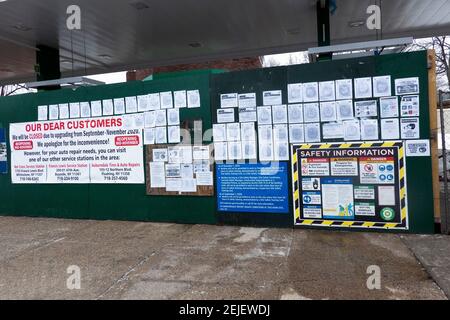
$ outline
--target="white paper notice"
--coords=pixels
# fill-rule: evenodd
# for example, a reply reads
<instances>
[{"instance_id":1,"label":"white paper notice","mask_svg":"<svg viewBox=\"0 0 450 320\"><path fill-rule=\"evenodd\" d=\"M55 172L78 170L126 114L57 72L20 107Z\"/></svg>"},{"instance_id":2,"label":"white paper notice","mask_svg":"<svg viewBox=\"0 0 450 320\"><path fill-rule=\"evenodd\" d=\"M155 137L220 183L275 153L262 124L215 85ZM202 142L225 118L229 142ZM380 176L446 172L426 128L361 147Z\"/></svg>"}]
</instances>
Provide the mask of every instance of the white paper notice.
<instances>
[{"instance_id":1,"label":"white paper notice","mask_svg":"<svg viewBox=\"0 0 450 320\"><path fill-rule=\"evenodd\" d=\"M250 123L241 123L241 140L244 141L256 141L256 134L255 125L256 124L248 122Z\"/></svg>"},{"instance_id":2,"label":"white paper notice","mask_svg":"<svg viewBox=\"0 0 450 320\"><path fill-rule=\"evenodd\" d=\"M379 186L378 189L378 201L379 206L394 206L396 205L395 194L395 187L391 186Z\"/></svg>"},{"instance_id":3,"label":"white paper notice","mask_svg":"<svg viewBox=\"0 0 450 320\"><path fill-rule=\"evenodd\" d=\"M396 79L395 82L395 87L396 95L418 94L420 93L419 84L419 79L418 77L414 77L412 78L408 78Z\"/></svg>"},{"instance_id":4,"label":"white paper notice","mask_svg":"<svg viewBox=\"0 0 450 320\"><path fill-rule=\"evenodd\" d=\"M303 109L304 107L304 121L305 123L309 123L320 122L320 115L319 104L317 103L307 103L309 104L304 104Z\"/></svg>"},{"instance_id":5,"label":"white paper notice","mask_svg":"<svg viewBox=\"0 0 450 320\"><path fill-rule=\"evenodd\" d=\"M155 122L156 120L155 115L155 111L149 111L144 113L144 127L147 128L151 128L155 127Z\"/></svg>"},{"instance_id":6,"label":"white paper notice","mask_svg":"<svg viewBox=\"0 0 450 320\"><path fill-rule=\"evenodd\" d=\"M211 166L209 160L204 160L200 161L194 161L193 166L194 164L194 172L195 174L200 173L211 172Z\"/></svg>"},{"instance_id":7,"label":"white paper notice","mask_svg":"<svg viewBox=\"0 0 450 320\"><path fill-rule=\"evenodd\" d=\"M277 161L288 161L290 157L289 156L289 146L288 142L275 142L274 145L274 160Z\"/></svg>"},{"instance_id":8,"label":"white paper notice","mask_svg":"<svg viewBox=\"0 0 450 320\"><path fill-rule=\"evenodd\" d=\"M289 125L289 141L291 144L300 143L304 143L304 128L303 124L293 124Z\"/></svg>"},{"instance_id":9,"label":"white paper notice","mask_svg":"<svg viewBox=\"0 0 450 320\"><path fill-rule=\"evenodd\" d=\"M143 129L145 126L145 122L144 113L137 113L132 115L134 119L134 128L136 128Z\"/></svg>"},{"instance_id":10,"label":"white paper notice","mask_svg":"<svg viewBox=\"0 0 450 320\"><path fill-rule=\"evenodd\" d=\"M273 124L286 124L288 123L288 119L287 106L285 105L277 105L272 107Z\"/></svg>"},{"instance_id":11,"label":"white paper notice","mask_svg":"<svg viewBox=\"0 0 450 320\"><path fill-rule=\"evenodd\" d=\"M241 160L242 158L242 146L240 141L234 141L232 142L228 142L228 159L231 160Z\"/></svg>"},{"instance_id":12,"label":"white paper notice","mask_svg":"<svg viewBox=\"0 0 450 320\"><path fill-rule=\"evenodd\" d=\"M332 122L337 120L336 105L334 101L330 102L324 102L320 103L320 117L322 122Z\"/></svg>"},{"instance_id":13,"label":"white paper notice","mask_svg":"<svg viewBox=\"0 0 450 320\"><path fill-rule=\"evenodd\" d=\"M193 160L209 160L210 158L210 150L209 146L193 146Z\"/></svg>"},{"instance_id":14,"label":"white paper notice","mask_svg":"<svg viewBox=\"0 0 450 320\"><path fill-rule=\"evenodd\" d=\"M296 84L288 84L288 103L302 103L303 101L303 84L299 83L294 83Z\"/></svg>"},{"instance_id":15,"label":"white paper notice","mask_svg":"<svg viewBox=\"0 0 450 320\"><path fill-rule=\"evenodd\" d=\"M117 115L125 114L126 110L125 109L125 99L123 98L117 98L113 100L114 104L114 114Z\"/></svg>"},{"instance_id":16,"label":"white paper notice","mask_svg":"<svg viewBox=\"0 0 450 320\"><path fill-rule=\"evenodd\" d=\"M167 144L167 132L166 127L157 127L155 130L155 143L158 144Z\"/></svg>"},{"instance_id":17,"label":"white paper notice","mask_svg":"<svg viewBox=\"0 0 450 320\"><path fill-rule=\"evenodd\" d=\"M259 107L257 108L258 124L261 125L267 125L272 124L272 108L269 106L265 106L267 107Z\"/></svg>"},{"instance_id":18,"label":"white paper notice","mask_svg":"<svg viewBox=\"0 0 450 320\"><path fill-rule=\"evenodd\" d=\"M165 178L165 166L164 162L150 162L150 187L153 188L164 188L166 187Z\"/></svg>"},{"instance_id":19,"label":"white paper notice","mask_svg":"<svg viewBox=\"0 0 450 320\"><path fill-rule=\"evenodd\" d=\"M153 128L145 128L144 131L144 144L147 145L153 145L155 142L155 129Z\"/></svg>"},{"instance_id":20,"label":"white paper notice","mask_svg":"<svg viewBox=\"0 0 450 320\"><path fill-rule=\"evenodd\" d=\"M197 192L197 186L196 179L181 179L181 187L180 191L183 192L189 193L193 193Z\"/></svg>"},{"instance_id":21,"label":"white paper notice","mask_svg":"<svg viewBox=\"0 0 450 320\"><path fill-rule=\"evenodd\" d=\"M430 145L430 141L428 140L413 140L411 141L406 141L406 156L409 157L427 157L431 156Z\"/></svg>"},{"instance_id":22,"label":"white paper notice","mask_svg":"<svg viewBox=\"0 0 450 320\"><path fill-rule=\"evenodd\" d=\"M201 102L200 91L198 90L189 90L187 92L188 108L200 108L201 106Z\"/></svg>"},{"instance_id":23,"label":"white paper notice","mask_svg":"<svg viewBox=\"0 0 450 320\"><path fill-rule=\"evenodd\" d=\"M126 113L134 113L138 112L138 109L137 100L136 96L130 96L132 97L127 97L125 98L126 108Z\"/></svg>"},{"instance_id":24,"label":"white paper notice","mask_svg":"<svg viewBox=\"0 0 450 320\"><path fill-rule=\"evenodd\" d=\"M193 167L193 165L191 164L181 164L181 178L186 179L192 179L194 174Z\"/></svg>"},{"instance_id":25,"label":"white paper notice","mask_svg":"<svg viewBox=\"0 0 450 320\"><path fill-rule=\"evenodd\" d=\"M70 118L80 118L81 114L80 109L80 103L71 103L69 104Z\"/></svg>"},{"instance_id":26,"label":"white paper notice","mask_svg":"<svg viewBox=\"0 0 450 320\"><path fill-rule=\"evenodd\" d=\"M213 184L213 173L211 172L200 172L196 173L196 178L197 186L212 186Z\"/></svg>"},{"instance_id":27,"label":"white paper notice","mask_svg":"<svg viewBox=\"0 0 450 320\"><path fill-rule=\"evenodd\" d=\"M165 164L166 176L168 178L180 178L181 176L181 165L179 164Z\"/></svg>"},{"instance_id":28,"label":"white paper notice","mask_svg":"<svg viewBox=\"0 0 450 320\"><path fill-rule=\"evenodd\" d=\"M166 181L166 192L179 192L181 191L181 187L182 179L180 178L167 178Z\"/></svg>"},{"instance_id":29,"label":"white paper notice","mask_svg":"<svg viewBox=\"0 0 450 320\"><path fill-rule=\"evenodd\" d=\"M163 148L165 149L153 149L152 155L153 157L153 161L156 162L167 162L168 160L168 152L167 148Z\"/></svg>"},{"instance_id":30,"label":"white paper notice","mask_svg":"<svg viewBox=\"0 0 450 320\"><path fill-rule=\"evenodd\" d=\"M316 82L312 82L310 83L304 83L303 86L303 101L306 102L315 102L319 101L318 83Z\"/></svg>"},{"instance_id":31,"label":"white paper notice","mask_svg":"<svg viewBox=\"0 0 450 320\"><path fill-rule=\"evenodd\" d=\"M303 118L303 105L299 104L293 104L288 106L288 121L290 124L294 124L303 123L304 119Z\"/></svg>"},{"instance_id":32,"label":"white paper notice","mask_svg":"<svg viewBox=\"0 0 450 320\"><path fill-rule=\"evenodd\" d=\"M274 125L273 128L274 143L285 142L289 142L288 129L287 125L283 124L279 124L281 125Z\"/></svg>"},{"instance_id":33,"label":"white paper notice","mask_svg":"<svg viewBox=\"0 0 450 320\"><path fill-rule=\"evenodd\" d=\"M102 102L100 101L92 101L91 104L91 116L94 117L101 117L102 115Z\"/></svg>"},{"instance_id":34,"label":"white paper notice","mask_svg":"<svg viewBox=\"0 0 450 320\"><path fill-rule=\"evenodd\" d=\"M149 103L148 101L149 106L149 110L157 110L161 108L160 95L159 93L153 93L148 95Z\"/></svg>"},{"instance_id":35,"label":"white paper notice","mask_svg":"<svg viewBox=\"0 0 450 320\"><path fill-rule=\"evenodd\" d=\"M343 79L341 80L337 80L336 83L336 99L339 100L349 100L353 99L353 83L352 79Z\"/></svg>"},{"instance_id":36,"label":"white paper notice","mask_svg":"<svg viewBox=\"0 0 450 320\"><path fill-rule=\"evenodd\" d=\"M148 95L139 95L141 96L137 96L138 111L141 112L149 111L150 110L149 97Z\"/></svg>"},{"instance_id":37,"label":"white paper notice","mask_svg":"<svg viewBox=\"0 0 450 320\"><path fill-rule=\"evenodd\" d=\"M103 106L103 113L102 111L103 116L109 116L114 114L114 107L113 100L109 99L105 99L107 100L103 100L102 104Z\"/></svg>"},{"instance_id":38,"label":"white paper notice","mask_svg":"<svg viewBox=\"0 0 450 320\"><path fill-rule=\"evenodd\" d=\"M161 92L160 95L161 109L168 109L173 108L173 96L171 91L167 91L169 92Z\"/></svg>"},{"instance_id":39,"label":"white paper notice","mask_svg":"<svg viewBox=\"0 0 450 320\"><path fill-rule=\"evenodd\" d=\"M175 91L174 94L174 104L175 108L186 108L187 106L187 96L186 91L182 90L183 91Z\"/></svg>"},{"instance_id":40,"label":"white paper notice","mask_svg":"<svg viewBox=\"0 0 450 320\"><path fill-rule=\"evenodd\" d=\"M181 141L181 136L180 127L178 126L168 126L168 142L169 144L180 143Z\"/></svg>"},{"instance_id":41,"label":"white paper notice","mask_svg":"<svg viewBox=\"0 0 450 320\"><path fill-rule=\"evenodd\" d=\"M274 152L273 143L271 142L261 142L260 140L259 145L259 159L261 162L268 161L273 161L274 157Z\"/></svg>"},{"instance_id":42,"label":"white paper notice","mask_svg":"<svg viewBox=\"0 0 450 320\"><path fill-rule=\"evenodd\" d=\"M401 116L404 117L418 117L420 114L420 103L419 96L417 95L414 95L410 96L403 96L401 99Z\"/></svg>"},{"instance_id":43,"label":"white paper notice","mask_svg":"<svg viewBox=\"0 0 450 320\"><path fill-rule=\"evenodd\" d=\"M242 141L242 147L243 159L247 159L248 160L257 158L257 154L256 141Z\"/></svg>"},{"instance_id":44,"label":"white paper notice","mask_svg":"<svg viewBox=\"0 0 450 320\"><path fill-rule=\"evenodd\" d=\"M374 77L373 80L373 93L374 97L388 97L392 95L391 80L391 76L381 76L379 77Z\"/></svg>"},{"instance_id":45,"label":"white paper notice","mask_svg":"<svg viewBox=\"0 0 450 320\"><path fill-rule=\"evenodd\" d=\"M91 117L91 108L89 102L82 102L80 103L80 107L81 117L83 118L87 118Z\"/></svg>"},{"instance_id":46,"label":"white paper notice","mask_svg":"<svg viewBox=\"0 0 450 320\"><path fill-rule=\"evenodd\" d=\"M213 138L215 142L222 142L226 141L226 125L224 124L214 124L213 127Z\"/></svg>"},{"instance_id":47,"label":"white paper notice","mask_svg":"<svg viewBox=\"0 0 450 320\"><path fill-rule=\"evenodd\" d=\"M242 122L256 122L257 120L257 108L255 107L240 107L239 110L239 121Z\"/></svg>"},{"instance_id":48,"label":"white paper notice","mask_svg":"<svg viewBox=\"0 0 450 320\"><path fill-rule=\"evenodd\" d=\"M240 141L241 134L240 131L240 124L238 123L230 123L226 125L227 137L227 141Z\"/></svg>"},{"instance_id":49,"label":"white paper notice","mask_svg":"<svg viewBox=\"0 0 450 320\"><path fill-rule=\"evenodd\" d=\"M379 139L378 120L370 119L366 119L361 121L361 139L365 141L370 141L377 140Z\"/></svg>"},{"instance_id":50,"label":"white paper notice","mask_svg":"<svg viewBox=\"0 0 450 320\"><path fill-rule=\"evenodd\" d=\"M347 141L357 141L361 140L360 120L348 120L350 121L345 121L343 122L344 130L344 140Z\"/></svg>"},{"instance_id":51,"label":"white paper notice","mask_svg":"<svg viewBox=\"0 0 450 320\"><path fill-rule=\"evenodd\" d=\"M256 94L254 93L247 93L245 94L239 94L238 99L238 106L242 108L251 107L256 107Z\"/></svg>"},{"instance_id":52,"label":"white paper notice","mask_svg":"<svg viewBox=\"0 0 450 320\"><path fill-rule=\"evenodd\" d=\"M380 98L380 114L381 118L392 118L399 117L399 109L398 98L394 96L395 97L390 97Z\"/></svg>"},{"instance_id":53,"label":"white paper notice","mask_svg":"<svg viewBox=\"0 0 450 320\"><path fill-rule=\"evenodd\" d=\"M350 120L354 119L353 102L353 100L341 100L336 102L337 116L338 121Z\"/></svg>"},{"instance_id":54,"label":"white paper notice","mask_svg":"<svg viewBox=\"0 0 450 320\"><path fill-rule=\"evenodd\" d=\"M187 164L189 163L193 163L193 153L192 146L181 146L177 148L180 150L181 163Z\"/></svg>"},{"instance_id":55,"label":"white paper notice","mask_svg":"<svg viewBox=\"0 0 450 320\"><path fill-rule=\"evenodd\" d=\"M335 82L333 81L328 81L324 82L320 82L319 85L319 97L320 101L332 101L336 100L335 89Z\"/></svg>"},{"instance_id":56,"label":"white paper notice","mask_svg":"<svg viewBox=\"0 0 450 320\"><path fill-rule=\"evenodd\" d=\"M305 142L310 143L314 143L319 142L321 141L320 124L318 123L315 123L311 124L306 124L305 127Z\"/></svg>"},{"instance_id":57,"label":"white paper notice","mask_svg":"<svg viewBox=\"0 0 450 320\"><path fill-rule=\"evenodd\" d=\"M214 145L214 150L215 160L218 161L226 161L227 159L228 152L227 151L227 143L225 142L215 142Z\"/></svg>"},{"instance_id":58,"label":"white paper notice","mask_svg":"<svg viewBox=\"0 0 450 320\"><path fill-rule=\"evenodd\" d=\"M354 80L355 96L356 99L371 98L372 98L372 78L368 77L369 78L358 78Z\"/></svg>"},{"instance_id":59,"label":"white paper notice","mask_svg":"<svg viewBox=\"0 0 450 320\"><path fill-rule=\"evenodd\" d=\"M382 140L396 140L400 139L400 134L399 119L381 119L381 132Z\"/></svg>"},{"instance_id":60,"label":"white paper notice","mask_svg":"<svg viewBox=\"0 0 450 320\"><path fill-rule=\"evenodd\" d=\"M171 109L167 110L167 124L170 126L179 125L180 123L180 111L177 109Z\"/></svg>"},{"instance_id":61,"label":"white paper notice","mask_svg":"<svg viewBox=\"0 0 450 320\"><path fill-rule=\"evenodd\" d=\"M235 109L233 108L229 108L231 109L218 109L217 112L217 122L220 123L227 123L234 122L235 120Z\"/></svg>"},{"instance_id":62,"label":"white paper notice","mask_svg":"<svg viewBox=\"0 0 450 320\"><path fill-rule=\"evenodd\" d=\"M67 104L61 104L57 107L59 107L59 119L69 119L70 117L69 105Z\"/></svg>"},{"instance_id":63,"label":"white paper notice","mask_svg":"<svg viewBox=\"0 0 450 320\"><path fill-rule=\"evenodd\" d=\"M420 139L420 131L419 118L403 118L400 120L401 134L401 139L407 140L414 139Z\"/></svg>"},{"instance_id":64,"label":"white paper notice","mask_svg":"<svg viewBox=\"0 0 450 320\"><path fill-rule=\"evenodd\" d=\"M273 141L273 136L272 125L262 125L258 126L258 133L259 141L262 142L268 142L272 143Z\"/></svg>"},{"instance_id":65,"label":"white paper notice","mask_svg":"<svg viewBox=\"0 0 450 320\"><path fill-rule=\"evenodd\" d=\"M48 120L48 106L46 105L42 106L38 106L38 121L44 121Z\"/></svg>"},{"instance_id":66,"label":"white paper notice","mask_svg":"<svg viewBox=\"0 0 450 320\"><path fill-rule=\"evenodd\" d=\"M233 108L238 107L238 94L236 93L230 93L228 94L221 94L220 97L221 104L221 108Z\"/></svg>"},{"instance_id":67,"label":"white paper notice","mask_svg":"<svg viewBox=\"0 0 450 320\"><path fill-rule=\"evenodd\" d=\"M344 127L342 123L325 123L327 124L323 124L323 125L322 131L323 139L343 139L344 137Z\"/></svg>"},{"instance_id":68,"label":"white paper notice","mask_svg":"<svg viewBox=\"0 0 450 320\"><path fill-rule=\"evenodd\" d=\"M167 121L166 110L156 110L155 113L155 126L159 127L160 126L165 126L167 125Z\"/></svg>"},{"instance_id":69,"label":"white paper notice","mask_svg":"<svg viewBox=\"0 0 450 320\"><path fill-rule=\"evenodd\" d=\"M377 117L378 115L377 101L375 100L371 100L369 101L361 101L355 102L355 113L356 117L362 118L365 117Z\"/></svg>"},{"instance_id":70,"label":"white paper notice","mask_svg":"<svg viewBox=\"0 0 450 320\"><path fill-rule=\"evenodd\" d=\"M264 106L281 105L282 103L282 91L280 90L276 90L274 91L267 91L263 92L263 104Z\"/></svg>"}]
</instances>

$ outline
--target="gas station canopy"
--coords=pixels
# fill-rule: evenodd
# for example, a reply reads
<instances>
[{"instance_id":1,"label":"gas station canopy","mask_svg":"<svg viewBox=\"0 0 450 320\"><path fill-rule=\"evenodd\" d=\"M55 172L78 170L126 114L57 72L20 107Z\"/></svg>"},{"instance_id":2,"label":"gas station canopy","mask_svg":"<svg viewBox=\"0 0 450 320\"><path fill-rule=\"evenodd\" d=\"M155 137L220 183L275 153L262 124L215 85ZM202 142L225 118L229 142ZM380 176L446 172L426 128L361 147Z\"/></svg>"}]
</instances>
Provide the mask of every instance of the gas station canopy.
<instances>
[{"instance_id":1,"label":"gas station canopy","mask_svg":"<svg viewBox=\"0 0 450 320\"><path fill-rule=\"evenodd\" d=\"M227 58L234 58L304 50L317 46L317 26L316 1L312 0L172 0L166 1L144 0L80 0L75 3L81 7L81 30L69 31L66 26L67 8L74 1L62 0L0 0L0 83L35 81L36 46L41 45L59 49L62 76L72 76L135 69L160 65L188 63ZM446 0L400 0L394 1L336 0L336 9L331 16L331 45L410 36L418 38L448 34L450 29L450 2ZM381 2L382 13L382 31L369 30L366 26L368 5Z\"/></svg>"}]
</instances>

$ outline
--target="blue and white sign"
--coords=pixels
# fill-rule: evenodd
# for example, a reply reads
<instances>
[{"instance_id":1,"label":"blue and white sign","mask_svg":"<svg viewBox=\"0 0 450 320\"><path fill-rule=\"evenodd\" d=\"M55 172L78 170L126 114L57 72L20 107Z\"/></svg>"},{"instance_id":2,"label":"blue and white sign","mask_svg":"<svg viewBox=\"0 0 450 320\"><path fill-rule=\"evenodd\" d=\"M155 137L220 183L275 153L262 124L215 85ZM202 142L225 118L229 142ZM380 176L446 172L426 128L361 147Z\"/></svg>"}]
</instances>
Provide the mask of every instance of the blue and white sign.
<instances>
[{"instance_id":1,"label":"blue and white sign","mask_svg":"<svg viewBox=\"0 0 450 320\"><path fill-rule=\"evenodd\" d=\"M6 174L7 172L7 151L6 138L5 129L1 128L0 129L0 174Z\"/></svg>"},{"instance_id":2,"label":"blue and white sign","mask_svg":"<svg viewBox=\"0 0 450 320\"><path fill-rule=\"evenodd\" d=\"M217 201L218 211L222 212L243 213L264 213L289 214L289 208L288 163L272 163L267 165L259 164L216 164L217 190Z\"/></svg>"}]
</instances>

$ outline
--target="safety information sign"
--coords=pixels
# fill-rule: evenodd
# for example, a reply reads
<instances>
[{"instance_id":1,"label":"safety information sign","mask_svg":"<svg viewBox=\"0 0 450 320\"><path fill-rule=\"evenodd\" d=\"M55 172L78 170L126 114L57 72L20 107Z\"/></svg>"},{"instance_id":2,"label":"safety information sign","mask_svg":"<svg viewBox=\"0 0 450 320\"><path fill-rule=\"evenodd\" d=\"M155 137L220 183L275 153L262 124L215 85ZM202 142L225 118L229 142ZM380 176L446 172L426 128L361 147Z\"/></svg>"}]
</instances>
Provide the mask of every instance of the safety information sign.
<instances>
[{"instance_id":1,"label":"safety information sign","mask_svg":"<svg viewBox=\"0 0 450 320\"><path fill-rule=\"evenodd\" d=\"M88 183L107 184L111 183L128 184L140 184L145 182L143 162L142 128L127 129L123 117L103 117L105 118L60 120L53 121L10 124L11 166L11 173L12 183L19 184L65 184Z\"/></svg>"},{"instance_id":2,"label":"safety information sign","mask_svg":"<svg viewBox=\"0 0 450 320\"><path fill-rule=\"evenodd\" d=\"M305 144L292 146L292 167L295 225L302 226L354 228L363 228L408 230L408 221L405 150L403 142L397 141L390 142L329 144Z\"/></svg>"}]
</instances>

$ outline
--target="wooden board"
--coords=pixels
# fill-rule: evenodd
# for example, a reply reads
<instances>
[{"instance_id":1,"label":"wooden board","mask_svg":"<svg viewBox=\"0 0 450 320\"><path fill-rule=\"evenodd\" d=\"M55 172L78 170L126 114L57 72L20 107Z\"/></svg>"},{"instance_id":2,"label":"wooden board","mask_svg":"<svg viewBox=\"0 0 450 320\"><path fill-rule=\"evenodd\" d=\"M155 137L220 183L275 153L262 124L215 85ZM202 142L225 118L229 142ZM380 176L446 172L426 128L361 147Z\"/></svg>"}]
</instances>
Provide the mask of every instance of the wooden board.
<instances>
[{"instance_id":1,"label":"wooden board","mask_svg":"<svg viewBox=\"0 0 450 320\"><path fill-rule=\"evenodd\" d=\"M214 196L214 186L197 186L197 192L193 193L172 192L168 192L165 188L151 188L150 183L150 171L148 167L149 163L153 161L153 149L164 149L175 146L173 145L147 145L145 150L146 154L146 164L147 168L146 173L146 191L147 195L154 196L188 196L205 197L209 197ZM212 161L210 161L210 169L213 174L213 182L214 180L214 173Z\"/></svg>"},{"instance_id":2,"label":"wooden board","mask_svg":"<svg viewBox=\"0 0 450 320\"><path fill-rule=\"evenodd\" d=\"M439 222L441 218L440 205L440 186L439 175L438 140L438 135L440 134L437 121L437 96L436 73L436 67L435 50L428 50L428 77L429 99L430 127L430 140L431 146L432 166L433 188L434 210L434 214L436 222Z\"/></svg>"}]
</instances>

